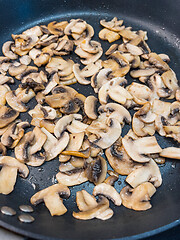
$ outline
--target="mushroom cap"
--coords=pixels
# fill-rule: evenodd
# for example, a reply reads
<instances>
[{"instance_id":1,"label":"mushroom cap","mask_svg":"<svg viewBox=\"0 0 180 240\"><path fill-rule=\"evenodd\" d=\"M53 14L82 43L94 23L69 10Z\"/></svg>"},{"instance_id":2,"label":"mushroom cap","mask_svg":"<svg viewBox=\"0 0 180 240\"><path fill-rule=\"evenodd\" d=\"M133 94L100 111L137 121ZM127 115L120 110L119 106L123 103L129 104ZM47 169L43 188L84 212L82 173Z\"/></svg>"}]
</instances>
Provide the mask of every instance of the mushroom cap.
<instances>
[{"instance_id":1,"label":"mushroom cap","mask_svg":"<svg viewBox=\"0 0 180 240\"><path fill-rule=\"evenodd\" d=\"M21 163L16 159L12 157L8 156L4 156L0 157L0 165L3 166L8 166L14 168L16 168L19 172L21 177L26 178L28 176L29 172L29 170L25 164Z\"/></svg>"},{"instance_id":2,"label":"mushroom cap","mask_svg":"<svg viewBox=\"0 0 180 240\"><path fill-rule=\"evenodd\" d=\"M114 204L118 206L120 206L122 201L121 200L120 194L118 193L114 187L106 183L102 183L100 184L99 184L94 187L93 194L94 196L101 195L102 195L113 201Z\"/></svg>"},{"instance_id":3,"label":"mushroom cap","mask_svg":"<svg viewBox=\"0 0 180 240\"><path fill-rule=\"evenodd\" d=\"M170 147L162 149L162 152L160 152L160 156L168 158L171 158L180 160L180 148L173 147Z\"/></svg>"},{"instance_id":4,"label":"mushroom cap","mask_svg":"<svg viewBox=\"0 0 180 240\"><path fill-rule=\"evenodd\" d=\"M5 127L12 122L19 116L19 112L17 112L17 111L6 106L0 106L0 128L4 128Z\"/></svg>"},{"instance_id":5,"label":"mushroom cap","mask_svg":"<svg viewBox=\"0 0 180 240\"><path fill-rule=\"evenodd\" d=\"M130 137L126 136L122 139L123 148L124 147L127 153L134 161L139 162L149 162L150 158L150 157L146 155L150 155L148 154L160 153L162 150L160 146L159 146L155 137L156 136L148 137L144 137L134 140Z\"/></svg>"},{"instance_id":6,"label":"mushroom cap","mask_svg":"<svg viewBox=\"0 0 180 240\"><path fill-rule=\"evenodd\" d=\"M132 209L136 211L142 211L150 209L152 207L149 201L156 191L156 189L151 183L147 182L143 183L134 189L133 189L129 186L124 187L121 191L120 194L122 201L122 205L126 207L127 208Z\"/></svg>"},{"instance_id":7,"label":"mushroom cap","mask_svg":"<svg viewBox=\"0 0 180 240\"><path fill-rule=\"evenodd\" d=\"M136 169L130 173L126 179L126 182L132 186L133 188L137 188L136 187L144 182L148 182L148 181L152 183L155 187L159 187L162 183L162 179L160 171L158 166L154 160L150 159L150 161L142 166Z\"/></svg>"}]
</instances>

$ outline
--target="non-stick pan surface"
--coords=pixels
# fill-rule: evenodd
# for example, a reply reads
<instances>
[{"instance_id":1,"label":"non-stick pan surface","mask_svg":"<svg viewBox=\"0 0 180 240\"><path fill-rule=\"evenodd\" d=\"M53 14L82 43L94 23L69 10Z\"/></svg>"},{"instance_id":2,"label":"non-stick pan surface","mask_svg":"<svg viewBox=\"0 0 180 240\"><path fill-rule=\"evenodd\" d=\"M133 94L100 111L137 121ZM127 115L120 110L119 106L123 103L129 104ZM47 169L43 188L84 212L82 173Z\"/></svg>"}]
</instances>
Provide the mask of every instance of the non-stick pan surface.
<instances>
[{"instance_id":1,"label":"non-stick pan surface","mask_svg":"<svg viewBox=\"0 0 180 240\"><path fill-rule=\"evenodd\" d=\"M140 29L147 30L149 38L148 43L151 49L158 53L165 53L169 55L171 59L170 65L176 73L178 78L180 78L179 65L180 67L180 34L179 21L180 1L176 0L173 1L163 0L154 1L150 0L106 0L102 1L94 0L28 0L4 0L0 2L0 45L7 40L9 40L12 33L19 33L26 29L35 25L49 22L55 20L65 20L73 18L82 18L91 24L95 30L95 39L97 39L97 33L101 28L98 20L105 18L110 19L115 16L124 20L125 26L131 26L136 30ZM71 197L64 203L70 211L62 217L51 217L48 211L43 204L38 205L32 214L36 219L34 223L30 224L23 224L18 221L17 216L10 217L0 214L0 225L11 230L27 236L39 239L122 239L134 239L146 237L168 229L179 224L180 214L180 193L179 189L180 177L180 163L174 160L168 160L164 167L160 167L163 179L163 184L152 199L152 209L144 212L137 212L127 209L122 206L118 207L111 206L115 213L113 218L107 221L94 220L86 221L75 220L71 215L73 210L77 210L75 205L75 191L85 188L91 193L93 185L88 183L75 187L71 188ZM30 197L37 191L53 184L54 180L59 164L57 159L50 162L45 163L42 167L30 168L30 174L28 179L24 179L18 178L14 192L7 196L0 195L0 206L6 205L14 208L19 213L18 206L22 204L29 204ZM157 135L157 139L161 147L172 146L178 147L178 144L169 139L165 139ZM75 88L80 92L86 95L93 94L93 89L89 86L82 86L76 85ZM116 185L119 192L125 184L123 176ZM24 120L28 118L27 113L20 116ZM102 43L104 49L108 48L109 44ZM31 106L36 102L31 101ZM129 129L125 128L124 133Z\"/></svg>"}]
</instances>

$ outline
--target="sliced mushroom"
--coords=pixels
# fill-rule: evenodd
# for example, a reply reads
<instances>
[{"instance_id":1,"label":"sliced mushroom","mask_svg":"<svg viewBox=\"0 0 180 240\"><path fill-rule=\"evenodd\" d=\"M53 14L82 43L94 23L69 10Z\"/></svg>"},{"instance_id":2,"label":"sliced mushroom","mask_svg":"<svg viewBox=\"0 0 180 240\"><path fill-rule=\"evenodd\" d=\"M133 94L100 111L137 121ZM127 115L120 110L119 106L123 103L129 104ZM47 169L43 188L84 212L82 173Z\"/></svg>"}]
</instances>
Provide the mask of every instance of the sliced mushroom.
<instances>
[{"instance_id":1,"label":"sliced mushroom","mask_svg":"<svg viewBox=\"0 0 180 240\"><path fill-rule=\"evenodd\" d=\"M124 187L121 191L120 194L122 201L123 206L124 206L127 208L132 209L136 211L144 211L150 209L152 206L149 201L156 191L156 189L151 183L147 182L143 183L134 189L133 189L129 186Z\"/></svg>"},{"instance_id":2,"label":"sliced mushroom","mask_svg":"<svg viewBox=\"0 0 180 240\"><path fill-rule=\"evenodd\" d=\"M43 201L50 212L51 216L57 215L58 216L65 214L67 211L67 210L63 203L63 199L61 198L69 198L70 194L70 191L68 187L63 185L64 184L55 184L42 190L33 195L30 200L31 204L36 205Z\"/></svg>"},{"instance_id":3,"label":"sliced mushroom","mask_svg":"<svg viewBox=\"0 0 180 240\"><path fill-rule=\"evenodd\" d=\"M169 67L167 63L162 60L162 58L155 53L153 53L153 52L149 54L149 62L154 65L156 65L154 66L164 71L168 71L169 69Z\"/></svg>"},{"instance_id":4,"label":"sliced mushroom","mask_svg":"<svg viewBox=\"0 0 180 240\"><path fill-rule=\"evenodd\" d=\"M120 137L121 131L121 126L118 120L117 120L113 118L112 119L102 116L102 113L98 118L98 119L93 121L91 125L86 129L86 131L95 135L96 137L97 135L97 139L92 142L102 149L105 149L109 147Z\"/></svg>"},{"instance_id":5,"label":"sliced mushroom","mask_svg":"<svg viewBox=\"0 0 180 240\"><path fill-rule=\"evenodd\" d=\"M59 22L55 21L51 22L50 22L47 27L49 32L52 34L62 36L64 35L64 30L65 28L68 24L68 22L66 21Z\"/></svg>"},{"instance_id":6,"label":"sliced mushroom","mask_svg":"<svg viewBox=\"0 0 180 240\"><path fill-rule=\"evenodd\" d=\"M126 182L129 184L134 188L135 188L139 185L145 182L151 182L155 187L159 187L162 183L162 179L160 171L158 166L155 162L154 160L150 159L150 161L137 169L136 169L130 173L126 179Z\"/></svg>"},{"instance_id":7,"label":"sliced mushroom","mask_svg":"<svg viewBox=\"0 0 180 240\"><path fill-rule=\"evenodd\" d=\"M67 126L67 130L71 133L78 133L85 132L87 128L89 125L85 124L86 123L81 122L78 120L73 119L71 124Z\"/></svg>"},{"instance_id":8,"label":"sliced mushroom","mask_svg":"<svg viewBox=\"0 0 180 240\"><path fill-rule=\"evenodd\" d=\"M14 83L14 79L11 77L7 76L3 74L0 74L0 85L7 83Z\"/></svg>"},{"instance_id":9,"label":"sliced mushroom","mask_svg":"<svg viewBox=\"0 0 180 240\"><path fill-rule=\"evenodd\" d=\"M102 29L99 33L99 38L102 40L106 40L110 43L111 43L119 39L120 39L120 35L116 32L110 30L106 28Z\"/></svg>"},{"instance_id":10,"label":"sliced mushroom","mask_svg":"<svg viewBox=\"0 0 180 240\"><path fill-rule=\"evenodd\" d=\"M0 172L0 193L5 194L5 195L10 193L13 191L15 183L16 183L17 173L19 172L21 177L25 178L28 176L29 172L29 171L26 165L21 163L16 159L12 157L8 156L2 156L4 157L0 157L0 164L2 167L1 171Z\"/></svg>"},{"instance_id":11,"label":"sliced mushroom","mask_svg":"<svg viewBox=\"0 0 180 240\"><path fill-rule=\"evenodd\" d=\"M0 128L4 128L5 127L12 122L19 116L19 112L15 111L15 110L10 108L6 106L0 106Z\"/></svg>"},{"instance_id":12,"label":"sliced mushroom","mask_svg":"<svg viewBox=\"0 0 180 240\"><path fill-rule=\"evenodd\" d=\"M115 44L111 45L107 51L106 50L105 55L110 55L118 49L118 44Z\"/></svg>"},{"instance_id":13,"label":"sliced mushroom","mask_svg":"<svg viewBox=\"0 0 180 240\"><path fill-rule=\"evenodd\" d=\"M156 69L154 68L145 68L147 69L142 69L134 70L130 71L130 73L131 77L135 78L146 77L153 75L156 71Z\"/></svg>"},{"instance_id":14,"label":"sliced mushroom","mask_svg":"<svg viewBox=\"0 0 180 240\"><path fill-rule=\"evenodd\" d=\"M121 144L120 140L117 140L110 148L106 149L105 154L111 167L118 173L122 175L127 175L131 173L132 171L140 166L141 165L137 163L132 160L127 154L125 150Z\"/></svg>"},{"instance_id":15,"label":"sliced mushroom","mask_svg":"<svg viewBox=\"0 0 180 240\"><path fill-rule=\"evenodd\" d=\"M46 134L47 138L47 139L43 147L46 153L46 161L52 160L53 159L65 149L68 144L69 140L69 136L67 132L64 132L59 139L56 138L44 128L41 128L42 131Z\"/></svg>"},{"instance_id":16,"label":"sliced mushroom","mask_svg":"<svg viewBox=\"0 0 180 240\"><path fill-rule=\"evenodd\" d=\"M86 171L86 175L89 181L95 183L93 184L97 185L101 183L105 180L107 172L107 165L106 161L103 157L99 156L98 157L94 159L88 163L87 164Z\"/></svg>"},{"instance_id":17,"label":"sliced mushroom","mask_svg":"<svg viewBox=\"0 0 180 240\"><path fill-rule=\"evenodd\" d=\"M2 49L3 54L7 57L11 59L17 59L18 57L19 56L15 54L11 49L11 46L15 43L12 41L8 41L4 43Z\"/></svg>"},{"instance_id":18,"label":"sliced mushroom","mask_svg":"<svg viewBox=\"0 0 180 240\"><path fill-rule=\"evenodd\" d=\"M5 146L0 142L0 153L2 156L6 156L7 151Z\"/></svg>"},{"instance_id":19,"label":"sliced mushroom","mask_svg":"<svg viewBox=\"0 0 180 240\"><path fill-rule=\"evenodd\" d=\"M180 148L172 147L167 147L169 148L165 148L161 151L163 152L160 152L160 156L168 158L179 159L180 159Z\"/></svg>"},{"instance_id":20,"label":"sliced mushroom","mask_svg":"<svg viewBox=\"0 0 180 240\"><path fill-rule=\"evenodd\" d=\"M119 104L113 103L108 103L108 104L100 106L98 109L98 112L103 113L105 112L107 117L112 118L114 118L118 120L121 125L124 125L124 122L128 124L131 123L131 117L130 113L125 109L127 108L125 108Z\"/></svg>"},{"instance_id":21,"label":"sliced mushroom","mask_svg":"<svg viewBox=\"0 0 180 240\"><path fill-rule=\"evenodd\" d=\"M85 101L84 104L84 110L86 114L89 118L94 120L95 119L99 116L97 116L97 111L96 107L97 101L98 101L96 97L92 96L88 96Z\"/></svg>"},{"instance_id":22,"label":"sliced mushroom","mask_svg":"<svg viewBox=\"0 0 180 240\"><path fill-rule=\"evenodd\" d=\"M20 64L17 62L10 64L8 71L11 76L16 76L21 74L26 70L27 66L23 64Z\"/></svg>"},{"instance_id":23,"label":"sliced mushroom","mask_svg":"<svg viewBox=\"0 0 180 240\"><path fill-rule=\"evenodd\" d=\"M124 147L127 153L134 161L139 162L149 162L150 158L149 156L150 154L159 153L162 151L161 147L159 146L155 137L156 136L138 138L138 139L135 140L130 137L126 135L122 140L123 147Z\"/></svg>"},{"instance_id":24,"label":"sliced mushroom","mask_svg":"<svg viewBox=\"0 0 180 240\"><path fill-rule=\"evenodd\" d=\"M8 85L4 84L5 85L0 85L0 106L4 106L6 104L6 100L5 95L9 90L10 92L10 89Z\"/></svg>"},{"instance_id":25,"label":"sliced mushroom","mask_svg":"<svg viewBox=\"0 0 180 240\"><path fill-rule=\"evenodd\" d=\"M93 194L94 196L101 195L105 196L106 197L112 201L115 205L120 206L122 201L121 200L120 194L118 193L114 187L110 185L105 183L101 183L94 187Z\"/></svg>"},{"instance_id":26,"label":"sliced mushroom","mask_svg":"<svg viewBox=\"0 0 180 240\"><path fill-rule=\"evenodd\" d=\"M85 190L81 190L81 191L76 192L76 202L78 207L80 211L86 211L94 208L97 207L98 204L95 197L91 195L86 191Z\"/></svg>"},{"instance_id":27,"label":"sliced mushroom","mask_svg":"<svg viewBox=\"0 0 180 240\"><path fill-rule=\"evenodd\" d=\"M107 21L104 19L100 21L100 24L104 27L116 32L120 32L118 31L122 30L123 26L122 28L123 20L118 20L117 17L114 17L111 21Z\"/></svg>"}]
</instances>

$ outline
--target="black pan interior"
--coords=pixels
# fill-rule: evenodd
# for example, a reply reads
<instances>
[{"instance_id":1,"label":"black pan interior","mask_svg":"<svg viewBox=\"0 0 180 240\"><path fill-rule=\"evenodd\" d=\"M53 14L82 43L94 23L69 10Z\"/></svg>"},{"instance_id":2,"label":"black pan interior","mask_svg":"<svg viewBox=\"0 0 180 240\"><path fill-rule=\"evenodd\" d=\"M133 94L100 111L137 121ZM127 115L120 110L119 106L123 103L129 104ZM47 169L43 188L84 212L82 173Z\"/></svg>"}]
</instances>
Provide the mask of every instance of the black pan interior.
<instances>
[{"instance_id":1,"label":"black pan interior","mask_svg":"<svg viewBox=\"0 0 180 240\"><path fill-rule=\"evenodd\" d=\"M126 26L131 26L136 30L140 29L147 30L149 38L148 43L152 51L159 53L165 53L169 55L171 59L170 65L176 73L178 78L180 78L179 66L180 64L180 40L179 17L180 3L178 0L172 1L164 0L152 1L148 0L144 1L140 0L135 1L131 0L106 0L102 1L92 0L50 0L15 0L8 0L4 1L0 1L0 21L1 25L0 30L0 46L4 42L10 39L11 34L19 33L28 28L38 24L47 23L54 20L69 20L72 18L82 18L91 24L95 30L95 35L94 39L98 40L97 33L101 28L99 22L102 18L110 19L115 16L124 20ZM10 217L0 214L0 225L11 230L27 236L39 239L112 239L128 238L135 239L153 235L179 224L180 212L180 205L179 201L180 197L179 185L180 179L180 165L177 161L168 160L164 166L160 168L163 178L163 184L152 199L153 208L145 212L137 212L120 207L111 206L115 213L114 217L109 220L104 222L99 220L84 221L76 220L71 216L72 210L77 210L75 203L75 191L85 188L91 193L93 188L92 184L86 183L76 187L71 188L71 195L70 199L66 200L65 204L69 210L68 213L61 217L51 217L48 211L43 204L38 205L32 215L37 219L33 224L23 224L18 221L17 216ZM29 204L29 198L37 191L54 184L54 177L58 169L59 164L57 159L43 165L42 167L30 168L30 174L27 180L19 178L14 192L7 196L0 195L0 206L7 205L14 208L19 213L18 206L22 204ZM161 147L174 146L179 147L179 145L170 139L165 139L156 134L156 137ZM94 94L91 86L81 86L77 84L73 86L84 95ZM124 185L124 179L122 176L116 186L119 191ZM102 42L102 45L105 51L110 44ZM29 119L27 114L22 114L22 120ZM123 131L124 135L128 130L127 126ZM31 106L35 103L32 101Z\"/></svg>"}]
</instances>

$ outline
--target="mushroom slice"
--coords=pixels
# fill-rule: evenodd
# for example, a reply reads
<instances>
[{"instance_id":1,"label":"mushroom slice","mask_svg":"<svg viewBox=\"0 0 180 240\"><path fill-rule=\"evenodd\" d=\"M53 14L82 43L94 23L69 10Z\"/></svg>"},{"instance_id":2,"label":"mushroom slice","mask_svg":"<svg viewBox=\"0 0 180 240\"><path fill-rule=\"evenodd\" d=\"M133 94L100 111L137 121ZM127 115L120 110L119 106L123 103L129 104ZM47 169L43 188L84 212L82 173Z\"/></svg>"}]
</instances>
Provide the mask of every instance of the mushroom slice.
<instances>
[{"instance_id":1,"label":"mushroom slice","mask_svg":"<svg viewBox=\"0 0 180 240\"><path fill-rule=\"evenodd\" d=\"M98 101L96 97L92 96L88 96L85 101L84 104L84 110L86 114L89 118L94 120L95 119L98 117L97 114L96 106Z\"/></svg>"},{"instance_id":2,"label":"mushroom slice","mask_svg":"<svg viewBox=\"0 0 180 240\"><path fill-rule=\"evenodd\" d=\"M6 106L0 106L0 128L4 128L5 127L12 122L19 116L19 112L15 111L15 110L10 108Z\"/></svg>"},{"instance_id":3,"label":"mushroom slice","mask_svg":"<svg viewBox=\"0 0 180 240\"><path fill-rule=\"evenodd\" d=\"M176 75L172 69L167 70L169 71L164 72L161 76L162 79L164 84L168 89L172 90L175 95L175 91L179 88L178 83L178 81Z\"/></svg>"},{"instance_id":4,"label":"mushroom slice","mask_svg":"<svg viewBox=\"0 0 180 240\"><path fill-rule=\"evenodd\" d=\"M86 211L94 208L98 206L98 204L95 197L91 195L86 191L85 190L81 190L81 191L76 192L76 202L78 207L80 211Z\"/></svg>"},{"instance_id":5,"label":"mushroom slice","mask_svg":"<svg viewBox=\"0 0 180 240\"><path fill-rule=\"evenodd\" d=\"M110 43L111 43L119 39L120 39L120 35L116 32L110 30L106 28L102 29L99 33L99 38L102 40L106 40Z\"/></svg>"},{"instance_id":6,"label":"mushroom slice","mask_svg":"<svg viewBox=\"0 0 180 240\"><path fill-rule=\"evenodd\" d=\"M75 77L79 83L85 85L90 84L90 80L85 79L88 77L90 77L98 72L101 67L101 65L98 61L95 63L91 63L86 66L85 66L81 71L79 67L80 65L78 64L74 64L73 67L73 74L74 72Z\"/></svg>"},{"instance_id":7,"label":"mushroom slice","mask_svg":"<svg viewBox=\"0 0 180 240\"><path fill-rule=\"evenodd\" d=\"M154 136L148 137L144 137L133 140L132 138L126 135L122 140L122 144L125 149L127 153L134 161L139 162L149 162L150 158L149 156L150 154L159 153L162 151L161 147L159 146L155 137Z\"/></svg>"},{"instance_id":8,"label":"mushroom slice","mask_svg":"<svg viewBox=\"0 0 180 240\"><path fill-rule=\"evenodd\" d=\"M86 175L89 181L95 183L93 184L97 185L101 183L105 180L107 172L107 165L106 161L103 157L99 156L98 157L94 159L88 163L87 164L86 171Z\"/></svg>"},{"instance_id":9,"label":"mushroom slice","mask_svg":"<svg viewBox=\"0 0 180 240\"><path fill-rule=\"evenodd\" d=\"M102 69L98 72L92 76L91 81L91 85L94 89L95 93L97 93L100 88L112 78L111 76L112 70L109 68L105 68L107 69Z\"/></svg>"},{"instance_id":10,"label":"mushroom slice","mask_svg":"<svg viewBox=\"0 0 180 240\"><path fill-rule=\"evenodd\" d=\"M68 187L63 185L64 184L55 184L42 190L33 195L30 200L31 204L36 205L43 201L50 212L51 216L57 215L58 216L65 214L67 211L67 210L63 203L63 199L61 198L69 198L70 194L70 191Z\"/></svg>"},{"instance_id":11,"label":"mushroom slice","mask_svg":"<svg viewBox=\"0 0 180 240\"><path fill-rule=\"evenodd\" d=\"M99 51L98 49L99 43L95 41L93 41L89 38L87 38L83 40L80 44L80 46L82 49L83 50L90 53L94 54L98 52Z\"/></svg>"},{"instance_id":12,"label":"mushroom slice","mask_svg":"<svg viewBox=\"0 0 180 240\"><path fill-rule=\"evenodd\" d=\"M5 146L0 142L0 153L2 156L6 156L7 151Z\"/></svg>"},{"instance_id":13,"label":"mushroom slice","mask_svg":"<svg viewBox=\"0 0 180 240\"><path fill-rule=\"evenodd\" d=\"M132 186L134 188L135 188L139 185L145 182L151 182L155 187L159 187L162 183L162 179L160 171L158 166L154 160L150 159L150 161L137 169L136 169L130 173L126 179L126 182Z\"/></svg>"},{"instance_id":14,"label":"mushroom slice","mask_svg":"<svg viewBox=\"0 0 180 240\"><path fill-rule=\"evenodd\" d=\"M113 100L121 104L125 104L127 100L132 100L133 98L133 97L125 88L118 85L116 86L111 86L109 89L108 94L112 100Z\"/></svg>"},{"instance_id":15,"label":"mushroom slice","mask_svg":"<svg viewBox=\"0 0 180 240\"><path fill-rule=\"evenodd\" d=\"M102 195L111 200L115 205L120 206L122 201L121 200L120 194L118 193L114 187L110 185L105 183L101 183L94 187L93 194L94 196L101 195Z\"/></svg>"},{"instance_id":16,"label":"mushroom slice","mask_svg":"<svg viewBox=\"0 0 180 240\"><path fill-rule=\"evenodd\" d=\"M131 40L136 38L137 37L139 36L134 32L130 30L132 29L126 28L121 30L120 29L119 33L122 37L128 40Z\"/></svg>"},{"instance_id":17,"label":"mushroom slice","mask_svg":"<svg viewBox=\"0 0 180 240\"><path fill-rule=\"evenodd\" d=\"M121 133L121 126L118 120L112 118L112 119L106 117L104 118L101 114L96 121L95 119L91 124L86 130L86 131L95 135L96 137L97 135L97 139L92 142L102 149L105 149L109 147L120 137Z\"/></svg>"},{"instance_id":18,"label":"mushroom slice","mask_svg":"<svg viewBox=\"0 0 180 240\"><path fill-rule=\"evenodd\" d=\"M83 117L79 114L72 114L64 116L63 117L59 119L55 126L54 130L54 134L58 139L66 129L69 124L74 120L72 119L77 119L81 120L82 118Z\"/></svg>"},{"instance_id":19,"label":"mushroom slice","mask_svg":"<svg viewBox=\"0 0 180 240\"><path fill-rule=\"evenodd\" d=\"M71 19L70 23L66 26L64 30L64 34L69 35L74 34L72 33L81 34L86 30L87 27L87 23L84 20L80 19Z\"/></svg>"},{"instance_id":20,"label":"mushroom slice","mask_svg":"<svg viewBox=\"0 0 180 240\"><path fill-rule=\"evenodd\" d=\"M145 68L147 69L142 69L134 70L130 71L130 73L131 77L135 78L146 77L153 75L156 71L156 69L154 68Z\"/></svg>"},{"instance_id":21,"label":"mushroom slice","mask_svg":"<svg viewBox=\"0 0 180 240\"><path fill-rule=\"evenodd\" d=\"M123 20L118 20L117 17L114 17L111 21L107 21L104 19L100 21L100 24L104 27L113 31L118 32L121 30L122 30L122 28Z\"/></svg>"},{"instance_id":22,"label":"mushroom slice","mask_svg":"<svg viewBox=\"0 0 180 240\"><path fill-rule=\"evenodd\" d=\"M180 159L180 148L173 147L169 147L161 150L163 151L161 153L160 151L160 156L168 158L172 158L178 160L176 159Z\"/></svg>"},{"instance_id":23,"label":"mushroom slice","mask_svg":"<svg viewBox=\"0 0 180 240\"><path fill-rule=\"evenodd\" d=\"M85 132L87 128L89 125L85 124L86 123L81 122L78 120L73 119L72 123L71 124L67 126L67 130L71 133L76 133Z\"/></svg>"},{"instance_id":24,"label":"mushroom slice","mask_svg":"<svg viewBox=\"0 0 180 240\"><path fill-rule=\"evenodd\" d=\"M155 53L153 52L151 53L149 53L149 59L148 59L151 64L156 65L154 66L164 71L168 71L169 69L169 65L161 59L162 58Z\"/></svg>"},{"instance_id":25,"label":"mushroom slice","mask_svg":"<svg viewBox=\"0 0 180 240\"><path fill-rule=\"evenodd\" d=\"M66 21L59 22L55 21L51 22L50 22L47 27L49 32L52 34L60 36L63 36L64 34L64 30L65 28L68 24L68 22Z\"/></svg>"},{"instance_id":26,"label":"mushroom slice","mask_svg":"<svg viewBox=\"0 0 180 240\"><path fill-rule=\"evenodd\" d=\"M66 55L70 54L71 51L72 53L74 44L72 40L69 40L68 36L66 34L65 36L59 39L57 43L57 47L56 45L53 51L54 55Z\"/></svg>"},{"instance_id":27,"label":"mushroom slice","mask_svg":"<svg viewBox=\"0 0 180 240\"><path fill-rule=\"evenodd\" d=\"M95 218L99 218L97 217L102 215L101 214L105 213L108 208L109 210L109 202L106 198L102 198L100 202L98 203L97 207L94 208L89 210L76 213L77 212L73 212L73 217L79 219L83 220L87 220Z\"/></svg>"},{"instance_id":28,"label":"mushroom slice","mask_svg":"<svg viewBox=\"0 0 180 240\"><path fill-rule=\"evenodd\" d=\"M126 175L130 174L133 170L140 166L140 165L132 160L127 154L123 146L121 146L120 140L117 140L110 148L106 149L105 154L111 167L118 173L122 175Z\"/></svg>"},{"instance_id":29,"label":"mushroom slice","mask_svg":"<svg viewBox=\"0 0 180 240\"><path fill-rule=\"evenodd\" d=\"M120 52L117 51L113 53L107 58L109 59L102 62L102 66L105 68L109 68L112 69L112 76L117 77L122 77L126 75L129 71L130 69L130 65L128 61Z\"/></svg>"},{"instance_id":30,"label":"mushroom slice","mask_svg":"<svg viewBox=\"0 0 180 240\"><path fill-rule=\"evenodd\" d=\"M18 58L18 55L14 53L11 49L11 46L15 43L12 41L8 41L4 43L2 49L3 54L7 57L11 59L13 59L13 60Z\"/></svg>"},{"instance_id":31,"label":"mushroom slice","mask_svg":"<svg viewBox=\"0 0 180 240\"><path fill-rule=\"evenodd\" d=\"M118 44L115 44L111 45L107 51L106 50L105 55L110 55L118 49Z\"/></svg>"},{"instance_id":32,"label":"mushroom slice","mask_svg":"<svg viewBox=\"0 0 180 240\"><path fill-rule=\"evenodd\" d=\"M25 178L28 176L29 172L29 171L26 165L21 163L16 159L12 157L8 156L2 156L4 157L0 157L0 164L2 167L2 168L0 172L0 193L7 195L13 191L15 183L16 183L17 173L19 172L21 177Z\"/></svg>"},{"instance_id":33,"label":"mushroom slice","mask_svg":"<svg viewBox=\"0 0 180 240\"><path fill-rule=\"evenodd\" d=\"M133 55L142 55L143 53L142 49L137 46L134 45L130 43L128 43L127 42L126 47L128 51L129 52Z\"/></svg>"},{"instance_id":34,"label":"mushroom slice","mask_svg":"<svg viewBox=\"0 0 180 240\"><path fill-rule=\"evenodd\" d=\"M73 168L73 169L68 171L62 172L57 173L56 178L58 181L58 182L63 184L67 186L73 186L78 185L87 181L88 181L88 177L87 179L85 171L83 168Z\"/></svg>"},{"instance_id":35,"label":"mushroom slice","mask_svg":"<svg viewBox=\"0 0 180 240\"><path fill-rule=\"evenodd\" d=\"M15 62L15 63L10 64L8 71L11 76L16 76L20 74L21 74L26 70L27 66L23 64L19 64L19 62Z\"/></svg>"},{"instance_id":36,"label":"mushroom slice","mask_svg":"<svg viewBox=\"0 0 180 240\"><path fill-rule=\"evenodd\" d=\"M136 211L144 211L150 209L152 206L149 201L156 191L156 188L151 183L147 182L146 182L144 183L143 183L134 189L129 186L124 187L121 191L120 194L122 201L122 205L126 207L127 208L132 209Z\"/></svg>"},{"instance_id":37,"label":"mushroom slice","mask_svg":"<svg viewBox=\"0 0 180 240\"><path fill-rule=\"evenodd\" d=\"M47 139L43 147L46 153L46 161L52 160L53 159L65 149L68 144L69 140L69 136L67 132L64 132L59 139L56 138L44 128L41 128L42 131L46 134L47 138Z\"/></svg>"},{"instance_id":38,"label":"mushroom slice","mask_svg":"<svg viewBox=\"0 0 180 240\"><path fill-rule=\"evenodd\" d=\"M176 91L175 98L176 96L176 100L180 102L180 89L179 87Z\"/></svg>"},{"instance_id":39,"label":"mushroom slice","mask_svg":"<svg viewBox=\"0 0 180 240\"><path fill-rule=\"evenodd\" d=\"M128 112L126 108L125 108L119 104L115 103L109 103L105 105L101 105L98 109L98 112L103 113L105 112L107 117L112 118L114 118L118 120L121 125L124 125L124 122L129 124L130 122L131 124L131 116L129 112Z\"/></svg>"},{"instance_id":40,"label":"mushroom slice","mask_svg":"<svg viewBox=\"0 0 180 240\"><path fill-rule=\"evenodd\" d=\"M18 143L20 141L24 134L24 128L28 127L30 126L28 122L16 122L14 123L8 127L6 131L3 134L1 138L1 141L3 145L10 148L14 148Z\"/></svg>"},{"instance_id":41,"label":"mushroom slice","mask_svg":"<svg viewBox=\"0 0 180 240\"><path fill-rule=\"evenodd\" d=\"M5 95L9 90L10 92L10 89L8 85L4 84L5 85L0 85L0 106L4 106L6 104L6 100Z\"/></svg>"}]
</instances>

